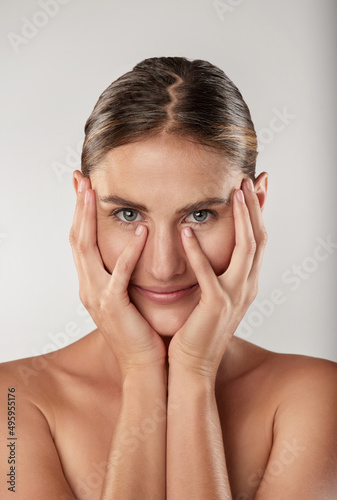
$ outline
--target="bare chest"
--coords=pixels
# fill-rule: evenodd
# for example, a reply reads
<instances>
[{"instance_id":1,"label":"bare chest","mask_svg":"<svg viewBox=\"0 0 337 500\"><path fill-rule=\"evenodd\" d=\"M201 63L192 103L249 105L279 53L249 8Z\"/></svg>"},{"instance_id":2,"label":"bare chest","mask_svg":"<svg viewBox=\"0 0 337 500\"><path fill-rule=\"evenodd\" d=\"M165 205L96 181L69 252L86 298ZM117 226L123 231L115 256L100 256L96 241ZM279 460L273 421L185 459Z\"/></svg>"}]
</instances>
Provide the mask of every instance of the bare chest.
<instances>
[{"instance_id":1,"label":"bare chest","mask_svg":"<svg viewBox=\"0 0 337 500\"><path fill-rule=\"evenodd\" d=\"M112 439L121 407L121 394L111 398L99 391L88 390L86 397L74 398L65 405L61 405L55 415L55 442L65 475L78 500L95 500L100 498ZM221 423L226 462L234 499L249 500L253 497L268 459L272 441L273 405L267 396L257 391L248 397L243 387L233 386L228 390L217 393L218 410ZM148 429L130 429L145 440Z\"/></svg>"}]
</instances>

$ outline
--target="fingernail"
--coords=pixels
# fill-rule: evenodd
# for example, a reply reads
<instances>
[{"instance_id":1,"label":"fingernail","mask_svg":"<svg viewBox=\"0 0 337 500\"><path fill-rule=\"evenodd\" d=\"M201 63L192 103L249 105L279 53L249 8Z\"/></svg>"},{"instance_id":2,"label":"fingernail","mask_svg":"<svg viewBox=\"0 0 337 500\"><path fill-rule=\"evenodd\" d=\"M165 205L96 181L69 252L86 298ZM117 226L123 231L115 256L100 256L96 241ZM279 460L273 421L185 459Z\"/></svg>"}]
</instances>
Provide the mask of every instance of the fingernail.
<instances>
[{"instance_id":1,"label":"fingernail","mask_svg":"<svg viewBox=\"0 0 337 500\"><path fill-rule=\"evenodd\" d=\"M247 178L249 179L246 179L246 183L247 187L250 191L254 192L254 186L253 182L251 178Z\"/></svg>"},{"instance_id":2,"label":"fingernail","mask_svg":"<svg viewBox=\"0 0 337 500\"><path fill-rule=\"evenodd\" d=\"M140 235L142 234L144 230L144 226L142 225L138 225L135 231L135 234L139 236Z\"/></svg>"},{"instance_id":3,"label":"fingernail","mask_svg":"<svg viewBox=\"0 0 337 500\"><path fill-rule=\"evenodd\" d=\"M187 237L192 237L192 231L190 227L187 227L183 229L184 235Z\"/></svg>"},{"instance_id":4,"label":"fingernail","mask_svg":"<svg viewBox=\"0 0 337 500\"><path fill-rule=\"evenodd\" d=\"M79 187L79 192L82 192L84 190L85 186L85 180L83 179L81 179Z\"/></svg>"},{"instance_id":5,"label":"fingernail","mask_svg":"<svg viewBox=\"0 0 337 500\"><path fill-rule=\"evenodd\" d=\"M85 204L88 203L88 202L90 198L90 192L88 189L85 194Z\"/></svg>"},{"instance_id":6,"label":"fingernail","mask_svg":"<svg viewBox=\"0 0 337 500\"><path fill-rule=\"evenodd\" d=\"M241 202L243 203L244 201L244 195L242 190L238 190L236 193L237 199Z\"/></svg>"}]
</instances>

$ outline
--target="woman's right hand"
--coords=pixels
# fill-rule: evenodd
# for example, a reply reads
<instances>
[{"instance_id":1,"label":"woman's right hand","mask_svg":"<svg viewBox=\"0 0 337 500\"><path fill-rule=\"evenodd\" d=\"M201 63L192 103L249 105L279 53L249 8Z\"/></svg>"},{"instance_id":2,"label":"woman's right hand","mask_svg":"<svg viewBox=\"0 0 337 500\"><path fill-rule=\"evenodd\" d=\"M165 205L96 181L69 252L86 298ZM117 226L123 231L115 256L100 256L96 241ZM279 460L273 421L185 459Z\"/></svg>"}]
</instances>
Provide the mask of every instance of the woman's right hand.
<instances>
[{"instance_id":1,"label":"woman's right hand","mask_svg":"<svg viewBox=\"0 0 337 500\"><path fill-rule=\"evenodd\" d=\"M106 271L97 245L96 226L96 207L95 192L91 187L90 179L83 176L80 171L76 171L75 176L79 186L77 190L77 200L73 222L70 232L69 238L79 279L79 293L81 301L90 314L99 330L103 335L116 358L123 378L131 371L154 365L165 366L166 352L165 345L160 337L130 301L127 289L131 275L140 256L146 240L147 230L146 226L142 225L142 232L139 236L135 233L131 236L127 245L116 261L112 274Z\"/></svg>"}]
</instances>

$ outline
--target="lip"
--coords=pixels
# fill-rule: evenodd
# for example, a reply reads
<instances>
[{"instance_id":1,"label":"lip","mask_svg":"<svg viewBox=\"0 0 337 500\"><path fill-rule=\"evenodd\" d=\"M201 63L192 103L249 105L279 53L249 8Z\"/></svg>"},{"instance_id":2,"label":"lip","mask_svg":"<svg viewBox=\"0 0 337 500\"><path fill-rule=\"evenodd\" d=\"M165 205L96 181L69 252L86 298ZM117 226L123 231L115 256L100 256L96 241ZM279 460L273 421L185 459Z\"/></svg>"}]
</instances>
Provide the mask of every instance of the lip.
<instances>
[{"instance_id":1,"label":"lip","mask_svg":"<svg viewBox=\"0 0 337 500\"><path fill-rule=\"evenodd\" d=\"M151 289L146 289L141 287L137 285L133 285L141 294L149 299L154 302L160 304L170 304L175 302L191 294L196 288L199 285L197 284L192 285L192 286L180 289L177 289L177 287L170 287L164 288L154 287Z\"/></svg>"}]
</instances>

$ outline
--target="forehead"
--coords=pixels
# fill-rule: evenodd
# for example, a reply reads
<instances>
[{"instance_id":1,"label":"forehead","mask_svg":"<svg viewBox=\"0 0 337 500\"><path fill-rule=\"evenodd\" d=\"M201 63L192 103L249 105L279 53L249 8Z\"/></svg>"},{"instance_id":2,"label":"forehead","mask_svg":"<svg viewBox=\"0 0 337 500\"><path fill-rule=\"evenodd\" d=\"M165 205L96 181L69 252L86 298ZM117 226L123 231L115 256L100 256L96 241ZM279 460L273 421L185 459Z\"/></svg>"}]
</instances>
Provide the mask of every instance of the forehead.
<instances>
[{"instance_id":1,"label":"forehead","mask_svg":"<svg viewBox=\"0 0 337 500\"><path fill-rule=\"evenodd\" d=\"M100 194L111 194L112 191L121 195L131 193L139 194L155 190L158 192L175 193L197 192L212 195L221 194L223 188L230 189L238 180L238 173L234 173L223 156L191 141L171 135L162 135L118 147L107 153L103 161L96 168L91 176L93 189L97 189Z\"/></svg>"}]
</instances>

